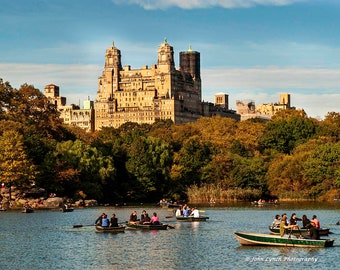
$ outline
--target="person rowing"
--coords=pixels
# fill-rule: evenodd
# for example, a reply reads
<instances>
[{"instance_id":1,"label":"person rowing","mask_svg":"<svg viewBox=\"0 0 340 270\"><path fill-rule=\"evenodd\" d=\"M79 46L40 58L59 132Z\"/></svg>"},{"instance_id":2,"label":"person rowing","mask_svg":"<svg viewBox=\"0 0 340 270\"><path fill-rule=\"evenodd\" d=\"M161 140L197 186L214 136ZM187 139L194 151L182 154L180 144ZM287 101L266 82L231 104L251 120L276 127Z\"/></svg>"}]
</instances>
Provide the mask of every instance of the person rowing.
<instances>
[{"instance_id":1,"label":"person rowing","mask_svg":"<svg viewBox=\"0 0 340 270\"><path fill-rule=\"evenodd\" d=\"M298 225L285 225L287 224L286 222L287 218L286 214L283 214L282 217L280 225L280 236L283 237L285 233L286 230L290 230L290 233L289 238L293 229L297 228L299 229ZM300 237L302 237L301 233L300 232Z\"/></svg>"},{"instance_id":2,"label":"person rowing","mask_svg":"<svg viewBox=\"0 0 340 270\"><path fill-rule=\"evenodd\" d=\"M200 217L199 210L198 209L193 207L192 210L191 214L189 215L192 216L195 218L199 218Z\"/></svg>"},{"instance_id":3,"label":"person rowing","mask_svg":"<svg viewBox=\"0 0 340 270\"><path fill-rule=\"evenodd\" d=\"M299 227L297 223L297 221L302 221L302 219L296 217L296 213L293 213L291 216L289 225L290 225L294 226Z\"/></svg>"}]
</instances>

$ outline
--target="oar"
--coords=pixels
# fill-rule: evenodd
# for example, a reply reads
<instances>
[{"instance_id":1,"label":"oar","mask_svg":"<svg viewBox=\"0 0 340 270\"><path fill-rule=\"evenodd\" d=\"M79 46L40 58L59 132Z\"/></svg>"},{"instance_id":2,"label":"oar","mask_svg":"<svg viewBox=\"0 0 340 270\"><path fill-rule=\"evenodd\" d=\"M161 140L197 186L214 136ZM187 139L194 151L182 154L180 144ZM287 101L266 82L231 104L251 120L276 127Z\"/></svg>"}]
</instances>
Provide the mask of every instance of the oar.
<instances>
[{"instance_id":1,"label":"oar","mask_svg":"<svg viewBox=\"0 0 340 270\"><path fill-rule=\"evenodd\" d=\"M292 232L292 228L291 226L289 236L287 237L286 246L288 245L288 241L291 237Z\"/></svg>"},{"instance_id":2,"label":"oar","mask_svg":"<svg viewBox=\"0 0 340 270\"><path fill-rule=\"evenodd\" d=\"M167 224L168 228L173 229L175 229L175 227Z\"/></svg>"},{"instance_id":3,"label":"oar","mask_svg":"<svg viewBox=\"0 0 340 270\"><path fill-rule=\"evenodd\" d=\"M302 234L298 225L297 226L300 236L300 238L303 238Z\"/></svg>"},{"instance_id":4,"label":"oar","mask_svg":"<svg viewBox=\"0 0 340 270\"><path fill-rule=\"evenodd\" d=\"M167 216L164 218L169 219L175 217L173 216Z\"/></svg>"},{"instance_id":5,"label":"oar","mask_svg":"<svg viewBox=\"0 0 340 270\"><path fill-rule=\"evenodd\" d=\"M73 225L73 228L78 228L92 226L96 226L94 224L88 225L76 224L78 225Z\"/></svg>"},{"instance_id":6,"label":"oar","mask_svg":"<svg viewBox=\"0 0 340 270\"><path fill-rule=\"evenodd\" d=\"M199 212L203 213L207 211L204 210L199 210Z\"/></svg>"},{"instance_id":7,"label":"oar","mask_svg":"<svg viewBox=\"0 0 340 270\"><path fill-rule=\"evenodd\" d=\"M94 226L97 224L90 224L86 225L78 224L77 225L73 225L73 228L77 228L86 227ZM120 225L129 223L126 221L124 222L117 223Z\"/></svg>"}]
</instances>

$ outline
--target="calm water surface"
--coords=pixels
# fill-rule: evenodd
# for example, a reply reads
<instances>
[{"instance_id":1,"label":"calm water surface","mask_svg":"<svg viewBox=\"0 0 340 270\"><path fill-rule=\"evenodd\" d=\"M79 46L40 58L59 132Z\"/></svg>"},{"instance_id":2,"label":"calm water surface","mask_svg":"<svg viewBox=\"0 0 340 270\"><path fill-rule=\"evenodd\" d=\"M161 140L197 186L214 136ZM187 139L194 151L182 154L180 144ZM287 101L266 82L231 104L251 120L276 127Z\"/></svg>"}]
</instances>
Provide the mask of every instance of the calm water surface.
<instances>
[{"instance_id":1,"label":"calm water surface","mask_svg":"<svg viewBox=\"0 0 340 270\"><path fill-rule=\"evenodd\" d=\"M0 212L0 269L120 269L257 269L291 269L295 268L326 269L339 269L340 259L340 226L334 225L340 218L340 203L327 205L311 204L282 205L275 207L252 207L248 205L223 207L206 207L204 214L210 217L209 221L193 223L180 223L173 219L165 219L172 213L166 209L148 207L138 208L125 208L103 207L83 209L78 209L70 213L62 213L58 211L41 210L31 214L24 214L18 211ZM316 213L321 222L321 226L330 228L333 233L328 236L335 239L335 247L326 249L322 248L241 247L233 235L234 231L247 231L268 233L268 226L272 221L275 215L287 212L288 216L295 211L300 218L304 213L309 217ZM126 221L133 210L137 210L139 215L144 208L150 213L156 211L162 220L176 228L163 231L132 231L127 229L125 233L117 234L105 234L95 233L94 226L85 226L81 228L73 228L74 224L90 225L103 211L109 215L115 212L121 222Z\"/></svg>"}]
</instances>

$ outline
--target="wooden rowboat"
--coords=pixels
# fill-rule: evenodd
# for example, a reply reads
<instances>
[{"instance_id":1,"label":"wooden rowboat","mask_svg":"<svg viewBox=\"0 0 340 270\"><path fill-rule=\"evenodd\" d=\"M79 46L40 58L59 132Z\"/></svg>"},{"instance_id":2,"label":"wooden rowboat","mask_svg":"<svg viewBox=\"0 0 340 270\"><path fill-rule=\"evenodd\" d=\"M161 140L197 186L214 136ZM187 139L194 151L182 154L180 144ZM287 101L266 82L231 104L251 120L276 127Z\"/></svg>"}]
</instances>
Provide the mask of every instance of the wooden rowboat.
<instances>
[{"instance_id":1,"label":"wooden rowboat","mask_svg":"<svg viewBox=\"0 0 340 270\"><path fill-rule=\"evenodd\" d=\"M24 208L22 211L22 213L32 213L35 211L31 208Z\"/></svg>"},{"instance_id":2,"label":"wooden rowboat","mask_svg":"<svg viewBox=\"0 0 340 270\"><path fill-rule=\"evenodd\" d=\"M300 228L299 230L297 229L293 229L292 231L288 230L286 230L286 233L299 236L301 235L299 234L304 235L309 235L309 230L304 228ZM326 236L330 233L329 228L320 228L318 231L320 236ZM278 227L269 226L269 230L270 230L272 234L280 234L280 228Z\"/></svg>"},{"instance_id":3,"label":"wooden rowboat","mask_svg":"<svg viewBox=\"0 0 340 270\"><path fill-rule=\"evenodd\" d=\"M292 235L285 235L282 237L279 235L265 234L246 232L235 232L235 236L238 241L241 245L252 246L272 246L295 247L319 247L317 248L326 247L332 247L335 239L323 239L317 240L302 238L298 238Z\"/></svg>"},{"instance_id":4,"label":"wooden rowboat","mask_svg":"<svg viewBox=\"0 0 340 270\"><path fill-rule=\"evenodd\" d=\"M96 227L96 232L105 233L123 233L125 230L125 226L111 227L105 227L98 225L94 226Z\"/></svg>"},{"instance_id":5,"label":"wooden rowboat","mask_svg":"<svg viewBox=\"0 0 340 270\"><path fill-rule=\"evenodd\" d=\"M62 212L73 212L74 210L74 208L65 208L61 207L60 210Z\"/></svg>"},{"instance_id":6,"label":"wooden rowboat","mask_svg":"<svg viewBox=\"0 0 340 270\"><path fill-rule=\"evenodd\" d=\"M205 216L196 217L190 216L186 217L182 216L176 216L176 218L178 221L185 222L203 222L210 218Z\"/></svg>"},{"instance_id":7,"label":"wooden rowboat","mask_svg":"<svg viewBox=\"0 0 340 270\"><path fill-rule=\"evenodd\" d=\"M168 226L167 224L140 224L132 222L130 222L127 224L127 228L129 229L142 230L165 230L169 227Z\"/></svg>"}]
</instances>

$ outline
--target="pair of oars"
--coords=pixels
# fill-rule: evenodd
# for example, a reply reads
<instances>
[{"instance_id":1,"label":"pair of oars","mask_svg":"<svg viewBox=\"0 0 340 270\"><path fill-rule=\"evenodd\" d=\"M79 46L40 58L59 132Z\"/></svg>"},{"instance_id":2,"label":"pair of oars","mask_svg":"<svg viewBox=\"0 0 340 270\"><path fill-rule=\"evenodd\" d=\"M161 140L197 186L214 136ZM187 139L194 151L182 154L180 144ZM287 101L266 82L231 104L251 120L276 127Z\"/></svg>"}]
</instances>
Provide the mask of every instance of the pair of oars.
<instances>
[{"instance_id":1,"label":"pair of oars","mask_svg":"<svg viewBox=\"0 0 340 270\"><path fill-rule=\"evenodd\" d=\"M73 225L73 228L77 228L86 227L94 226L97 224L90 224L86 225L78 224L77 225ZM125 222L117 223L120 225L129 223L126 221Z\"/></svg>"}]
</instances>

